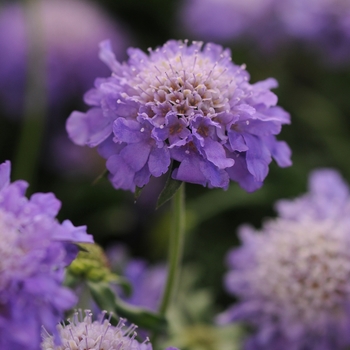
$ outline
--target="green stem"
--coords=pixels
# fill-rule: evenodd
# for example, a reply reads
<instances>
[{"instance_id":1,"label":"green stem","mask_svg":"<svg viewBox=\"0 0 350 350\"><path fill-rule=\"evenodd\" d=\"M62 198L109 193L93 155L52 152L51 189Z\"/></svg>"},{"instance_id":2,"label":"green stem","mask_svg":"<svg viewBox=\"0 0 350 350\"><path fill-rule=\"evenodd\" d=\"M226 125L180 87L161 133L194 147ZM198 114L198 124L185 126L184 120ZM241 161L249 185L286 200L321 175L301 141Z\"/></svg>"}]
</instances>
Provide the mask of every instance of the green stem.
<instances>
[{"instance_id":1,"label":"green stem","mask_svg":"<svg viewBox=\"0 0 350 350\"><path fill-rule=\"evenodd\" d=\"M166 283L159 309L160 316L165 316L168 308L171 302L176 288L176 284L180 269L182 257L184 240L185 224L185 184L183 183L174 195L172 199L172 216L168 255L168 271ZM152 342L153 347L155 347L156 334L153 335Z\"/></svg>"},{"instance_id":2,"label":"green stem","mask_svg":"<svg viewBox=\"0 0 350 350\"><path fill-rule=\"evenodd\" d=\"M26 0L24 5L25 11L26 26L28 35L28 55L25 102L22 123L22 127L20 133L19 141L15 155L15 160L13 166L13 179L24 179L32 184L36 169L42 141L45 125L46 104L45 69L44 34L42 21L41 12L41 2L34 0Z\"/></svg>"}]
</instances>

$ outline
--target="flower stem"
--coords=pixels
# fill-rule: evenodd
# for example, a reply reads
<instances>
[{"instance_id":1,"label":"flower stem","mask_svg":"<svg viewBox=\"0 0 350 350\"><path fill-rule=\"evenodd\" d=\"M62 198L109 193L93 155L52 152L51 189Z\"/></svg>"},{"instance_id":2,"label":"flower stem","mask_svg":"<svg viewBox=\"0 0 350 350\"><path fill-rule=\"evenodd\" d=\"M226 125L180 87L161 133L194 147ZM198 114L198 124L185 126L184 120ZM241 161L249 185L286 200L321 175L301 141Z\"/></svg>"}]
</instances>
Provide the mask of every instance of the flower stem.
<instances>
[{"instance_id":1,"label":"flower stem","mask_svg":"<svg viewBox=\"0 0 350 350\"><path fill-rule=\"evenodd\" d=\"M182 257L184 240L185 224L185 184L183 183L174 195L172 199L172 215L168 255L168 271L166 283L159 309L159 316L165 316L168 308L172 300L176 287L177 277L179 275ZM153 347L155 342L156 334L153 335L152 341Z\"/></svg>"},{"instance_id":2,"label":"flower stem","mask_svg":"<svg viewBox=\"0 0 350 350\"><path fill-rule=\"evenodd\" d=\"M46 99L45 78L45 56L44 37L42 27L42 22L40 2L35 0L26 0L24 4L26 24L28 39L28 50L27 79L24 112L21 131L14 162L13 179L25 179L32 185L39 154L45 126Z\"/></svg>"}]
</instances>

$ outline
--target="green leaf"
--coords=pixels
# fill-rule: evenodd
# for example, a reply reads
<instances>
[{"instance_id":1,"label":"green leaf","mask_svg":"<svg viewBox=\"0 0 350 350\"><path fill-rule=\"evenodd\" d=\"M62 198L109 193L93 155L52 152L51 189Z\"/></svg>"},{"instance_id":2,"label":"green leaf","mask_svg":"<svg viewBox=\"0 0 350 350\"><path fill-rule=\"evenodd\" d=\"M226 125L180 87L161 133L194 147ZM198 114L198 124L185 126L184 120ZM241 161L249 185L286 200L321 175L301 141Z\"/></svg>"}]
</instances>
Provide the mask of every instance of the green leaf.
<instances>
[{"instance_id":1,"label":"green leaf","mask_svg":"<svg viewBox=\"0 0 350 350\"><path fill-rule=\"evenodd\" d=\"M116 312L115 307L115 295L113 291L111 289L108 283L102 282L96 282L88 281L87 284L89 288L91 294L94 300L102 310L105 310L111 312Z\"/></svg>"},{"instance_id":2,"label":"green leaf","mask_svg":"<svg viewBox=\"0 0 350 350\"><path fill-rule=\"evenodd\" d=\"M125 296L129 296L132 294L133 288L129 281L125 278L125 277L114 274L111 274L108 281L116 284L120 286L123 290L123 292L127 295Z\"/></svg>"},{"instance_id":3,"label":"green leaf","mask_svg":"<svg viewBox=\"0 0 350 350\"><path fill-rule=\"evenodd\" d=\"M157 209L167 202L167 201L171 199L180 187L182 183L182 181L172 179L171 175L174 168L174 166L172 166L169 172L167 180L165 186L160 194L158 198L157 205L156 209Z\"/></svg>"},{"instance_id":4,"label":"green leaf","mask_svg":"<svg viewBox=\"0 0 350 350\"><path fill-rule=\"evenodd\" d=\"M129 322L132 322L140 327L159 332L164 330L168 325L165 318L147 310L127 304L127 303L119 299L111 289L108 283L102 282L97 283L89 281L87 283L91 294L95 301L101 309L113 312L117 315L127 318ZM112 316L113 322L117 322L116 316Z\"/></svg>"}]
</instances>

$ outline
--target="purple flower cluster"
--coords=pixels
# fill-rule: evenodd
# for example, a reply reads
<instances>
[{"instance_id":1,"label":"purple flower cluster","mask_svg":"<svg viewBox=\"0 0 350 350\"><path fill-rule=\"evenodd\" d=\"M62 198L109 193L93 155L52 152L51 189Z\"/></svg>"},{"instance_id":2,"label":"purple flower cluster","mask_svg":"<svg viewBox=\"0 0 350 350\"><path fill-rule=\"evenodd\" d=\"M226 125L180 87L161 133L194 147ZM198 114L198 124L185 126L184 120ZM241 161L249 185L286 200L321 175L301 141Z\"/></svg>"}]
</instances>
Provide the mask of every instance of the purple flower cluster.
<instances>
[{"instance_id":1,"label":"purple flower cluster","mask_svg":"<svg viewBox=\"0 0 350 350\"><path fill-rule=\"evenodd\" d=\"M269 90L278 86L273 78L250 85L249 76L244 67L232 64L230 51L212 43L203 46L201 42L168 41L163 46L145 53L138 49L128 49L129 60L121 64L116 60L109 43L105 41L101 45L100 58L111 68L112 76L95 80L95 88L86 93L85 102L92 107L85 113L74 111L67 121L67 130L70 138L78 145L98 146L99 153L106 159L111 181L115 188L134 191L136 187L142 187L147 184L151 176L158 177L167 172L173 162L172 177L177 180L213 187L227 188L231 179L235 181L248 191L253 191L260 187L268 172L268 166L273 157L281 167L291 165L289 148L284 141L277 141L275 135L279 133L282 125L290 122L289 114L276 105L278 97Z\"/></svg>"},{"instance_id":2,"label":"purple flower cluster","mask_svg":"<svg viewBox=\"0 0 350 350\"><path fill-rule=\"evenodd\" d=\"M265 222L260 232L248 226L241 227L240 234L243 245L231 251L227 259L230 270L226 277L227 290L241 300L217 318L219 322L243 321L255 326L256 332L247 340L246 349L285 349L289 350L304 349L323 350L344 349L350 345L350 205L349 188L336 171L325 169L316 171L311 174L308 193L294 200L282 200L277 203L279 218Z\"/></svg>"},{"instance_id":3,"label":"purple flower cluster","mask_svg":"<svg viewBox=\"0 0 350 350\"><path fill-rule=\"evenodd\" d=\"M43 324L50 332L55 332L57 322L61 320L64 311L74 306L76 299L75 295L62 285L65 267L75 258L78 249L73 242L93 242L92 236L86 234L86 226L74 227L68 219L61 224L55 219L60 207L60 203L52 193L35 193L28 200L24 195L28 184L21 180L10 183L10 161L0 165L0 307L0 349L18 350L23 349L39 349L41 328Z\"/></svg>"},{"instance_id":4,"label":"purple flower cluster","mask_svg":"<svg viewBox=\"0 0 350 350\"><path fill-rule=\"evenodd\" d=\"M108 69L97 59L95 52L99 42L106 37L110 38L119 57L123 57L127 39L126 31L112 19L96 4L90 1L78 0L38 0L37 22L40 30L43 48L45 55L45 65L47 93L52 114L66 101L78 96L92 84L96 75L108 75ZM28 63L28 48L31 44L28 35L27 20L25 16L25 5L20 2L10 3L0 6L0 99L2 106L9 115L20 115L23 109Z\"/></svg>"}]
</instances>

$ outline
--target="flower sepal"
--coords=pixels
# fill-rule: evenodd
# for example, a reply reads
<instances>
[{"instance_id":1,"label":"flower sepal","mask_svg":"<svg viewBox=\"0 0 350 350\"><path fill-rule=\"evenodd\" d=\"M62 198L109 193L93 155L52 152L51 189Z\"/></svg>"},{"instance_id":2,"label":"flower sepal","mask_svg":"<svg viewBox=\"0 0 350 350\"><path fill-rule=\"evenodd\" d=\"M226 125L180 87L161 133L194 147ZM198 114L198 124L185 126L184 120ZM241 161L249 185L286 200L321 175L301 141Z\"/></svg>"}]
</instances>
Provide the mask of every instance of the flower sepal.
<instances>
[{"instance_id":1,"label":"flower sepal","mask_svg":"<svg viewBox=\"0 0 350 350\"><path fill-rule=\"evenodd\" d=\"M173 161L172 164L170 171L168 171L168 177L164 187L161 192L158 198L157 203L156 210L172 198L178 190L183 182L175 179L173 179L171 175L175 167Z\"/></svg>"}]
</instances>

